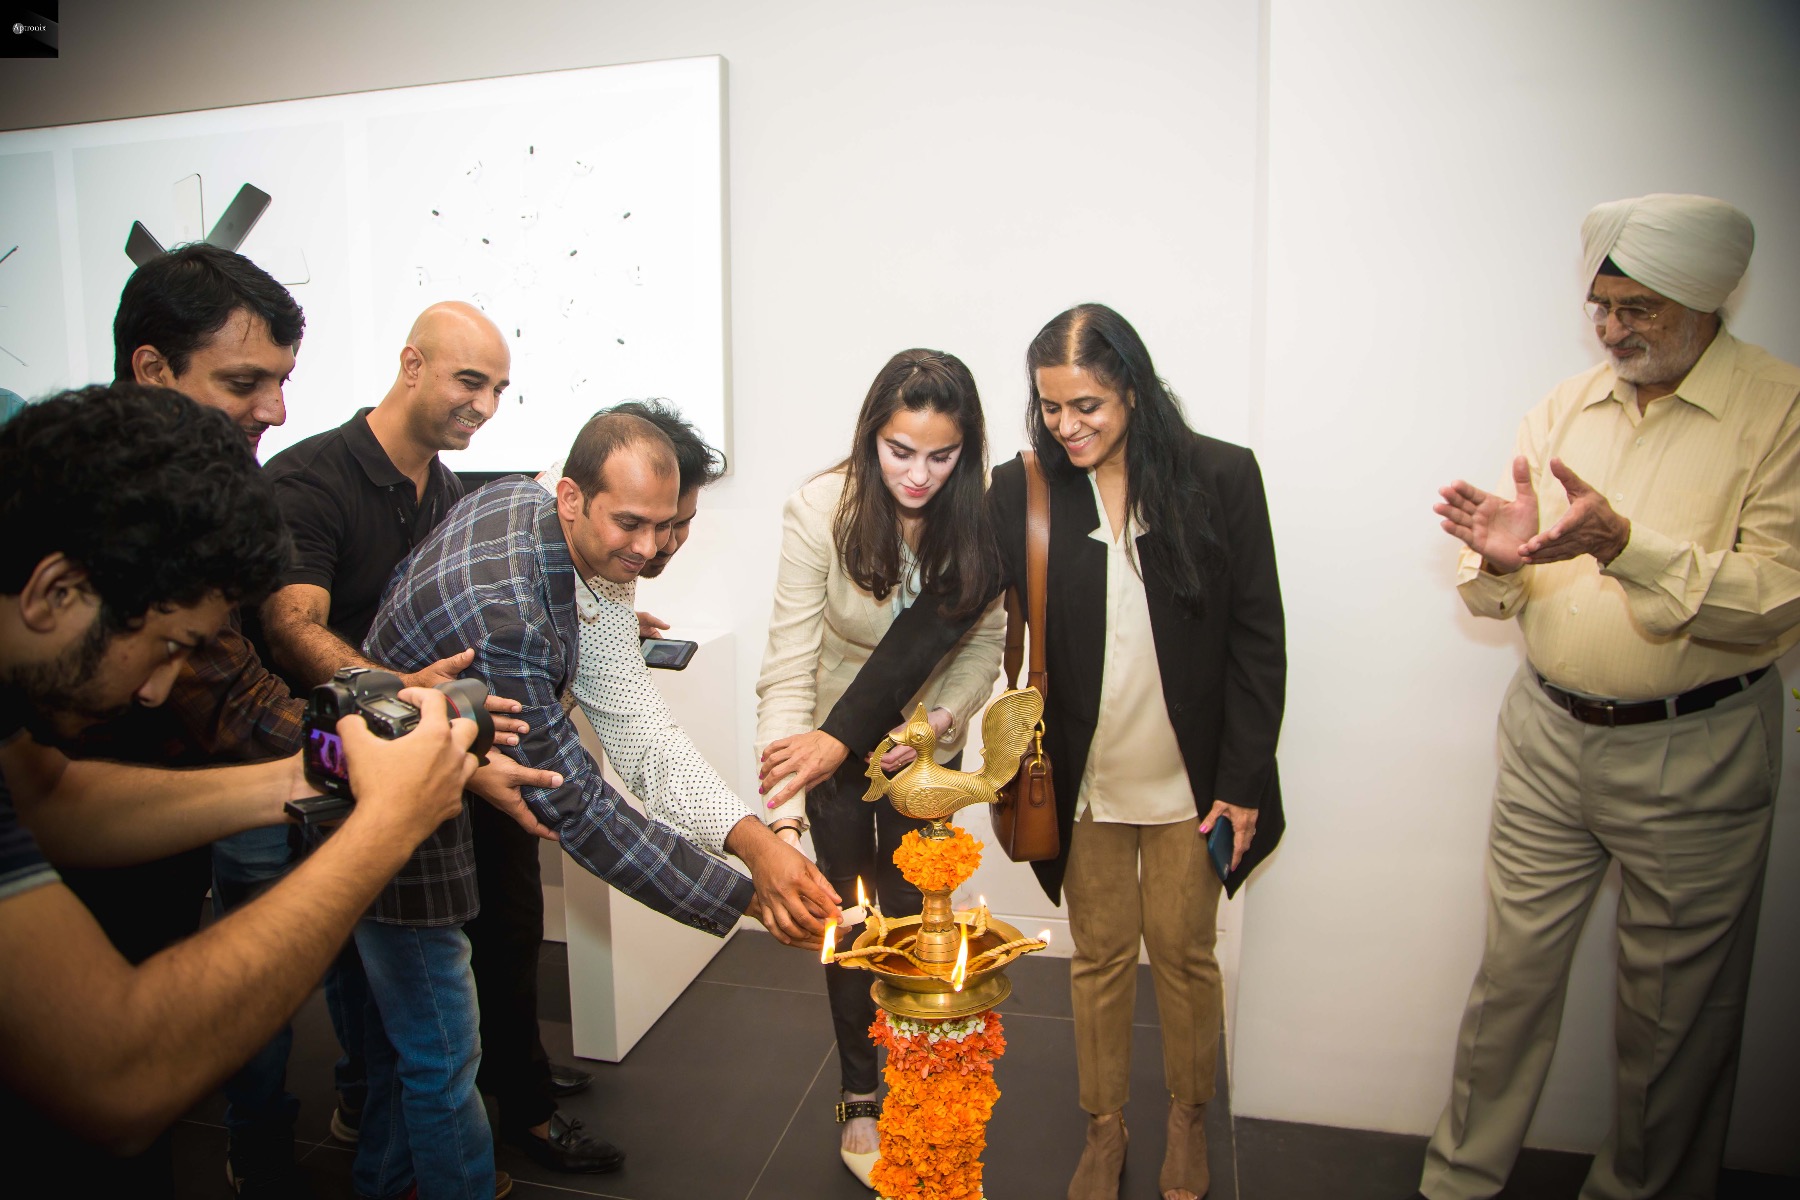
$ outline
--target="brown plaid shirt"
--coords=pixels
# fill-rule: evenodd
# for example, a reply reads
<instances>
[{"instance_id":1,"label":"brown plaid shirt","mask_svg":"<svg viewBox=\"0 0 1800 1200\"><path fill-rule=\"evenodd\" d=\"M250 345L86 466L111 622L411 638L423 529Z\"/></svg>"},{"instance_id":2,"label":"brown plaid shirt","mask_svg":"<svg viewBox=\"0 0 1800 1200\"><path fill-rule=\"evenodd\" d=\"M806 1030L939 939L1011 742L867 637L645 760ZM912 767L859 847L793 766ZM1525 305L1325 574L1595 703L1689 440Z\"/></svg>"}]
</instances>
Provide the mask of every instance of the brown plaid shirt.
<instances>
[{"instance_id":1,"label":"brown plaid shirt","mask_svg":"<svg viewBox=\"0 0 1800 1200\"><path fill-rule=\"evenodd\" d=\"M238 613L234 609L227 624L214 639L192 653L161 708L136 708L83 734L70 751L75 757L104 758L155 765L178 766L257 761L288 756L302 748L304 701L291 695L286 684L263 665L242 630Z\"/></svg>"}]
</instances>

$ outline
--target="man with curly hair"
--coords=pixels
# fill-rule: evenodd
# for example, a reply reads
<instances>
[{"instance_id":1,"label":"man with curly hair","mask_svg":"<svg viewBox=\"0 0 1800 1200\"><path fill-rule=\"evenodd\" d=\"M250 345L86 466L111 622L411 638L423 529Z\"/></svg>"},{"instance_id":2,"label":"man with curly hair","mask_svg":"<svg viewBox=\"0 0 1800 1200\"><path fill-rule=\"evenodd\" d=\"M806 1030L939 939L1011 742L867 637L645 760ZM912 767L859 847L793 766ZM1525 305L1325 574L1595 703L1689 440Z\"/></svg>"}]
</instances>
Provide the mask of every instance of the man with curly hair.
<instances>
[{"instance_id":1,"label":"man with curly hair","mask_svg":"<svg viewBox=\"0 0 1800 1200\"><path fill-rule=\"evenodd\" d=\"M123 958L46 860L100 866L138 862L249 828L281 823L283 802L309 793L297 757L189 773L65 759L52 748L121 710L161 705L187 658L218 634L235 604L260 598L273 583L288 550L273 497L233 422L169 390L122 384L69 393L35 404L0 432L0 677L0 1126L8 1143L32 1146L8 1160L79 1162L83 1187L108 1193L105 1161L65 1145L75 1137L122 1152L140 1148L252 1053L303 1001L367 904L420 841L460 807L460 788L472 769L473 724L451 725L436 693L407 693L423 709L419 732L389 743L378 740L354 717L340 725L360 803L332 842L259 901L135 966Z\"/></svg>"}]
</instances>

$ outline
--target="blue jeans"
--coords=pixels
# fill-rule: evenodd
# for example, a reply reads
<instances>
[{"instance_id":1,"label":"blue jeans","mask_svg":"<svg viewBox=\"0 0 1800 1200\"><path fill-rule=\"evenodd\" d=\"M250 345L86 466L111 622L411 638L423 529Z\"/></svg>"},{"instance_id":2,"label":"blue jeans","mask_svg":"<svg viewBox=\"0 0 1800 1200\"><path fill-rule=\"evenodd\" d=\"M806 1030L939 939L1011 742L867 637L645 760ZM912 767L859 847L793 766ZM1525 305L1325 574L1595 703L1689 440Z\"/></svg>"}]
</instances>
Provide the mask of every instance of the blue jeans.
<instances>
[{"instance_id":1,"label":"blue jeans","mask_svg":"<svg viewBox=\"0 0 1800 1200\"><path fill-rule=\"evenodd\" d=\"M361 1196L396 1197L416 1182L419 1200L490 1200L496 1190L492 1135L475 1083L480 1057L479 1016L467 938L459 927L418 927L387 925L365 918L356 926L355 939L368 979L367 1036L368 1092L352 1174L353 1187Z\"/></svg>"},{"instance_id":2,"label":"blue jeans","mask_svg":"<svg viewBox=\"0 0 1800 1200\"><path fill-rule=\"evenodd\" d=\"M227 1101L224 1123L234 1143L260 1136L283 1138L291 1131L300 1101L285 1089L285 1074L293 1040L292 1025L286 1025L226 1082L224 1089ZM294 861L286 825L248 830L214 842L212 850L214 916L222 916L243 906L288 872Z\"/></svg>"}]
</instances>

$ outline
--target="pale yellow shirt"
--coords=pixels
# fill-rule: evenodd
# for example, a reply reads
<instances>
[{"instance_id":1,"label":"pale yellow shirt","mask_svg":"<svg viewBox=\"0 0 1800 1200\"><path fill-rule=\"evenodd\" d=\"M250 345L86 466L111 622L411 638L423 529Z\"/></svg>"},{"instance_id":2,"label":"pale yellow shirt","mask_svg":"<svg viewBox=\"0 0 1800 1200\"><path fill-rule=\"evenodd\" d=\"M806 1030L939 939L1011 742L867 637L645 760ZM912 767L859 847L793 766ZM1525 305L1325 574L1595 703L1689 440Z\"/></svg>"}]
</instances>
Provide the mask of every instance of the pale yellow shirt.
<instances>
[{"instance_id":1,"label":"pale yellow shirt","mask_svg":"<svg viewBox=\"0 0 1800 1200\"><path fill-rule=\"evenodd\" d=\"M1076 817L1090 809L1094 821L1154 826L1198 817L1187 772L1166 707L1144 585L1126 549L1147 531L1128 518L1122 536L1113 538L1094 474L1088 473L1101 523L1089 536L1107 546L1106 640L1099 716L1077 798Z\"/></svg>"},{"instance_id":2,"label":"pale yellow shirt","mask_svg":"<svg viewBox=\"0 0 1800 1200\"><path fill-rule=\"evenodd\" d=\"M1547 529L1569 508L1565 492L1548 467L1556 456L1633 523L1626 548L1605 569L1590 555L1497 577L1481 570L1480 556L1464 550L1457 581L1466 606L1477 616L1518 617L1532 665L1555 685L1590 695L1635 700L1668 696L1770 664L1800 639L1800 369L1721 331L1674 394L1651 402L1640 416L1635 389L1604 364L1560 384L1521 424L1516 453L1529 459L1540 506L1540 529Z\"/></svg>"}]
</instances>

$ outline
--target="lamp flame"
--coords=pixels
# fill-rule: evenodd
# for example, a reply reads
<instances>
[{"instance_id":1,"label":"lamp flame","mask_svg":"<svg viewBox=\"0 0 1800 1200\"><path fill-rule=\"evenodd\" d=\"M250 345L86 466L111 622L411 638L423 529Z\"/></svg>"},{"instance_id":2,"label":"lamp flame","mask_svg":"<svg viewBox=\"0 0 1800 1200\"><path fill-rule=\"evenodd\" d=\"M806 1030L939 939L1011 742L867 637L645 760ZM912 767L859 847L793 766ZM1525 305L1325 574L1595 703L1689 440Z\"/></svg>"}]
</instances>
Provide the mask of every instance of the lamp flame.
<instances>
[{"instance_id":1,"label":"lamp flame","mask_svg":"<svg viewBox=\"0 0 1800 1200\"><path fill-rule=\"evenodd\" d=\"M961 928L961 936L958 954L950 976L954 992L960 992L963 988L966 981L968 960L968 928L964 924Z\"/></svg>"},{"instance_id":2,"label":"lamp flame","mask_svg":"<svg viewBox=\"0 0 1800 1200\"><path fill-rule=\"evenodd\" d=\"M1047 950L1052 940L1052 931L1048 929L1039 932L1038 940L1042 941Z\"/></svg>"},{"instance_id":3,"label":"lamp flame","mask_svg":"<svg viewBox=\"0 0 1800 1200\"><path fill-rule=\"evenodd\" d=\"M836 933L838 922L834 919L827 922L820 959L822 964L830 964L834 961Z\"/></svg>"},{"instance_id":4,"label":"lamp flame","mask_svg":"<svg viewBox=\"0 0 1800 1200\"><path fill-rule=\"evenodd\" d=\"M869 898L862 880L859 875L856 882L857 884L857 904L866 910L869 906Z\"/></svg>"}]
</instances>

